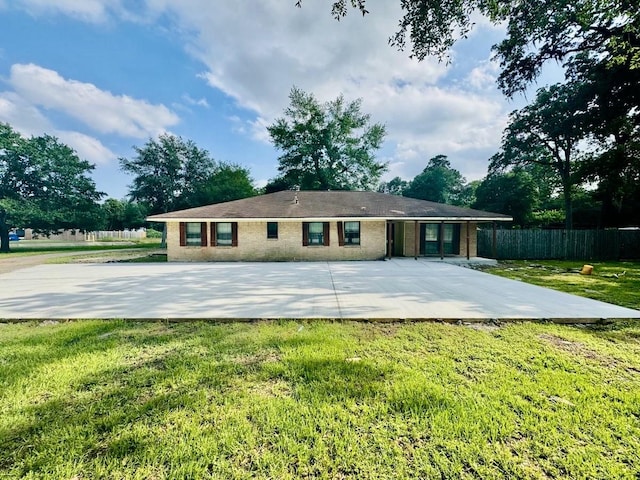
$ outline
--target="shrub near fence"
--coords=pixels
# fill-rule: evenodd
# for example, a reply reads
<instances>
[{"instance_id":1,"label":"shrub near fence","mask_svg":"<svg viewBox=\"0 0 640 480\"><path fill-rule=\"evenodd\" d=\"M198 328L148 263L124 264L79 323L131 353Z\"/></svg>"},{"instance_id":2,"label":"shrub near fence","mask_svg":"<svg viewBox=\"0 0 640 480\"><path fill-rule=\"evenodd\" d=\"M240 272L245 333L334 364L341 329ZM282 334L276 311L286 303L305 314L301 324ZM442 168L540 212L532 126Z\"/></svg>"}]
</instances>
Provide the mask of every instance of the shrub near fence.
<instances>
[{"instance_id":1,"label":"shrub near fence","mask_svg":"<svg viewBox=\"0 0 640 480\"><path fill-rule=\"evenodd\" d=\"M601 260L640 259L640 231L635 230L496 230L496 259L568 259ZM493 231L489 229L478 230L478 256L493 258Z\"/></svg>"}]
</instances>

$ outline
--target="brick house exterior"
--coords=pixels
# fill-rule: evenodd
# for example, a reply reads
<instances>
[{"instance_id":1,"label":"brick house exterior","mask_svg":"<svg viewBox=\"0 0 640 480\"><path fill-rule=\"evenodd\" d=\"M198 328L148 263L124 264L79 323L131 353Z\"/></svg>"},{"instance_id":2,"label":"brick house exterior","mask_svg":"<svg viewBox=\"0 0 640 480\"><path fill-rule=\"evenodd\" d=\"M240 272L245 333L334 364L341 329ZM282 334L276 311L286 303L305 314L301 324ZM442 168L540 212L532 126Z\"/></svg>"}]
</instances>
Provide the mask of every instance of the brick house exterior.
<instances>
[{"instance_id":1,"label":"brick house exterior","mask_svg":"<svg viewBox=\"0 0 640 480\"><path fill-rule=\"evenodd\" d=\"M167 252L169 261L287 261L372 260L395 256L460 256L469 258L477 255L476 233L478 222L510 221L511 217L498 214L374 192L332 191L284 191L239 200L150 216L148 221L167 222Z\"/></svg>"}]
</instances>

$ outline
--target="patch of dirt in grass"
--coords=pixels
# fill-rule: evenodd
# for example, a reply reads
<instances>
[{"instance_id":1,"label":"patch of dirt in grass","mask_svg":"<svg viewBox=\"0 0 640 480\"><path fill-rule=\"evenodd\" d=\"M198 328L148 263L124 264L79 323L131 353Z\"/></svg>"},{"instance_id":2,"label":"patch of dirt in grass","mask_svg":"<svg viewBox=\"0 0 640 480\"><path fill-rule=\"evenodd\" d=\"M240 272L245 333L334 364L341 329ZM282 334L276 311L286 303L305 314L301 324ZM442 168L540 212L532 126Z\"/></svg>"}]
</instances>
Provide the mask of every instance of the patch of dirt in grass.
<instances>
[{"instance_id":1,"label":"patch of dirt in grass","mask_svg":"<svg viewBox=\"0 0 640 480\"><path fill-rule=\"evenodd\" d=\"M141 252L114 252L92 255L85 255L76 257L72 257L69 263L79 264L88 263L106 263L127 262L144 257L149 256L148 252L143 251Z\"/></svg>"},{"instance_id":2,"label":"patch of dirt in grass","mask_svg":"<svg viewBox=\"0 0 640 480\"><path fill-rule=\"evenodd\" d=\"M566 340L566 339L550 334L541 334L537 337L549 343L555 347L561 350L597 363L602 366L613 369L621 367L630 372L635 373L640 372L638 368L631 366L622 364L619 360L609 356L600 354L590 349L580 342Z\"/></svg>"},{"instance_id":3,"label":"patch of dirt in grass","mask_svg":"<svg viewBox=\"0 0 640 480\"><path fill-rule=\"evenodd\" d=\"M247 366L252 366L265 363L269 363L276 362L280 361L280 356L277 354L272 352L270 353L262 353L249 355L235 356L230 360L240 365Z\"/></svg>"},{"instance_id":4,"label":"patch of dirt in grass","mask_svg":"<svg viewBox=\"0 0 640 480\"><path fill-rule=\"evenodd\" d=\"M517 459L517 463L519 463L523 470L541 479L549 479L554 478L547 474L543 468L533 459L529 457L528 452L531 448L527 439L521 436L518 436L507 439L505 445L513 457Z\"/></svg>"},{"instance_id":5,"label":"patch of dirt in grass","mask_svg":"<svg viewBox=\"0 0 640 480\"><path fill-rule=\"evenodd\" d=\"M461 324L468 328L478 331L482 331L490 333L500 329L501 325L491 322L465 322Z\"/></svg>"},{"instance_id":6,"label":"patch of dirt in grass","mask_svg":"<svg viewBox=\"0 0 640 480\"><path fill-rule=\"evenodd\" d=\"M273 398L281 398L290 397L292 394L292 389L288 382L280 379L269 379L269 380L257 382L249 387L249 392L256 395Z\"/></svg>"}]
</instances>

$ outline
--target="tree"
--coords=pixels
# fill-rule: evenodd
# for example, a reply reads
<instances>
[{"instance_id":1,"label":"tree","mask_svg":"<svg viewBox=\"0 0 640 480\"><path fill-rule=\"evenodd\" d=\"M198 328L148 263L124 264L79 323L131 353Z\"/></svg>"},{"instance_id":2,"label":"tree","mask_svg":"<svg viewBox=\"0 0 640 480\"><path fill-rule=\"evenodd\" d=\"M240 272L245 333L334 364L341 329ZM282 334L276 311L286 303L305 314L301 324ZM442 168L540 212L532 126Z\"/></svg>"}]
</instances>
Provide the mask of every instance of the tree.
<instances>
[{"instance_id":1,"label":"tree","mask_svg":"<svg viewBox=\"0 0 640 480\"><path fill-rule=\"evenodd\" d=\"M194 142L169 134L161 134L157 140L151 139L142 147L133 146L136 154L132 159L120 158L120 164L122 170L135 176L129 192L130 197L145 204L150 214L165 213L172 210L197 206L194 197L200 186L208 180L214 171L215 165L208 152L197 147Z\"/></svg>"},{"instance_id":2,"label":"tree","mask_svg":"<svg viewBox=\"0 0 640 480\"><path fill-rule=\"evenodd\" d=\"M378 192L382 193L386 193L400 196L404 195L404 192L410 183L405 180L401 179L400 177L396 176L388 182L382 182L378 188Z\"/></svg>"},{"instance_id":3,"label":"tree","mask_svg":"<svg viewBox=\"0 0 640 480\"><path fill-rule=\"evenodd\" d=\"M120 200L109 198L103 203L102 208L104 219L104 229L110 231L119 231L127 229L136 229L144 226L146 222L145 218L146 216L145 209L139 203L126 200Z\"/></svg>"},{"instance_id":4,"label":"tree","mask_svg":"<svg viewBox=\"0 0 640 480\"><path fill-rule=\"evenodd\" d=\"M514 220L514 224L522 227L529 226L533 219L533 213L537 202L535 185L531 176L521 171L516 172L500 173L489 175L479 183L475 193L476 199L471 207L512 216Z\"/></svg>"},{"instance_id":5,"label":"tree","mask_svg":"<svg viewBox=\"0 0 640 480\"><path fill-rule=\"evenodd\" d=\"M97 202L103 194L97 191L94 182L88 175L95 167L84 160L81 160L71 148L61 143L54 137L47 135L27 139L15 132L9 124L0 123L0 251L9 252L8 229L19 227L29 227L38 233L48 234L64 229L92 230L100 223L100 210Z\"/></svg>"},{"instance_id":6,"label":"tree","mask_svg":"<svg viewBox=\"0 0 640 480\"><path fill-rule=\"evenodd\" d=\"M442 203L455 204L463 188L465 180L458 170L451 168L450 163L445 155L437 155L429 160L425 169L412 180L404 191L404 196Z\"/></svg>"},{"instance_id":7,"label":"tree","mask_svg":"<svg viewBox=\"0 0 640 480\"><path fill-rule=\"evenodd\" d=\"M572 85L556 85L540 89L534 103L510 114L510 122L503 135L501 151L492 157L489 168L490 173L497 173L513 166L521 167L536 164L549 168L554 172L559 182L564 201L565 225L567 229L572 229L572 190L575 185L581 183L582 179L576 166L579 156L578 143L585 138L584 125L586 112L582 110L584 101L577 93L579 87Z\"/></svg>"},{"instance_id":8,"label":"tree","mask_svg":"<svg viewBox=\"0 0 640 480\"><path fill-rule=\"evenodd\" d=\"M477 189L482 182L479 180L474 180L462 186L462 189L456 199L454 204L460 206L470 208L472 207L476 200L476 195Z\"/></svg>"},{"instance_id":9,"label":"tree","mask_svg":"<svg viewBox=\"0 0 640 480\"><path fill-rule=\"evenodd\" d=\"M126 172L135 175L134 179L129 191L130 198L142 203L150 214L165 213L172 210L200 206L197 201L199 188L213 175L215 165L208 152L199 148L190 140L185 141L180 137L168 134L161 134L157 140L151 139L142 147L133 147L136 153L132 159L120 158L121 169ZM166 223L162 241L162 246L166 241Z\"/></svg>"},{"instance_id":10,"label":"tree","mask_svg":"<svg viewBox=\"0 0 640 480\"><path fill-rule=\"evenodd\" d=\"M598 183L597 196L602 202L602 226L619 226L637 223L639 218L637 208L640 191L637 187L640 183L640 108L635 107L640 104L640 69L626 71L617 66L607 67L599 64L593 67L583 76L587 78L583 84L584 96L589 99L588 110L588 128L592 139L591 146L593 153L584 165L583 172L590 181Z\"/></svg>"},{"instance_id":11,"label":"tree","mask_svg":"<svg viewBox=\"0 0 640 480\"><path fill-rule=\"evenodd\" d=\"M214 171L208 179L202 184L198 188L194 195L196 202L202 205L224 202L255 196L257 193L250 175L250 170L235 164L219 163L214 169Z\"/></svg>"},{"instance_id":12,"label":"tree","mask_svg":"<svg viewBox=\"0 0 640 480\"><path fill-rule=\"evenodd\" d=\"M322 104L311 94L307 94L294 86L289 94L290 106L285 109L284 115L267 128L274 146L283 152L279 159L279 168L280 176L271 183L289 188L296 186L308 190L342 190L371 189L377 184L381 175L387 168L386 164L376 161L373 153L380 148L386 133L383 124L370 124L370 116L361 112L361 100L346 102L342 95L335 100Z\"/></svg>"}]
</instances>

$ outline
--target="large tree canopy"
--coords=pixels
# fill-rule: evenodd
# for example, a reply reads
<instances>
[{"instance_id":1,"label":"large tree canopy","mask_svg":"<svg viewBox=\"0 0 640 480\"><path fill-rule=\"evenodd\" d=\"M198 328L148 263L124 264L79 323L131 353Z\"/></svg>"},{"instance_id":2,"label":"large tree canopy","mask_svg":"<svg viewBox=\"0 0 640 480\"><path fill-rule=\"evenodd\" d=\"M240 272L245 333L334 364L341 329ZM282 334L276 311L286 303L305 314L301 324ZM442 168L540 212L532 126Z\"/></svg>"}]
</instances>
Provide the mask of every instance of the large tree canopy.
<instances>
[{"instance_id":1,"label":"large tree canopy","mask_svg":"<svg viewBox=\"0 0 640 480\"><path fill-rule=\"evenodd\" d=\"M196 204L203 205L230 201L255 196L257 193L249 170L239 165L231 164L221 162L216 165L212 174L204 183L198 186L197 190L194 194L194 199Z\"/></svg>"},{"instance_id":2,"label":"large tree canopy","mask_svg":"<svg viewBox=\"0 0 640 480\"><path fill-rule=\"evenodd\" d=\"M196 200L198 190L213 174L215 166L207 151L199 148L191 140L184 140L180 137L168 134L159 135L157 140L151 139L142 147L133 146L136 154L132 159L120 158L121 169L135 176L129 192L130 197L145 204L150 214L164 213L176 209L198 206Z\"/></svg>"},{"instance_id":3,"label":"large tree canopy","mask_svg":"<svg viewBox=\"0 0 640 480\"><path fill-rule=\"evenodd\" d=\"M322 104L312 95L294 87L289 94L290 104L285 111L284 117L278 119L267 129L275 147L284 152L279 158L279 167L280 177L272 181L267 190L290 188L294 186L309 190L364 190L374 188L387 166L375 159L374 152L380 148L385 135L384 125L370 123L370 116L361 112L361 101L346 102L342 95L333 101Z\"/></svg>"},{"instance_id":4,"label":"large tree canopy","mask_svg":"<svg viewBox=\"0 0 640 480\"><path fill-rule=\"evenodd\" d=\"M102 228L108 231L119 231L127 229L136 229L145 225L146 221L146 211L140 203L132 201L109 198L101 206L103 217L103 223Z\"/></svg>"},{"instance_id":5,"label":"large tree canopy","mask_svg":"<svg viewBox=\"0 0 640 480\"><path fill-rule=\"evenodd\" d=\"M404 196L441 203L458 204L458 198L462 192L465 181L459 171L451 167L450 163L445 155L437 155L429 160L423 171L415 177L403 191Z\"/></svg>"},{"instance_id":6,"label":"large tree canopy","mask_svg":"<svg viewBox=\"0 0 640 480\"><path fill-rule=\"evenodd\" d=\"M85 160L81 160L71 148L61 143L54 137L47 135L27 139L15 132L9 124L0 123L0 251L9 252L8 232L11 227L33 228L36 232L47 234L63 229L73 229L88 230L95 228L100 222L100 210L97 202L103 194L96 191L95 182L87 175L95 168Z\"/></svg>"},{"instance_id":7,"label":"large tree canopy","mask_svg":"<svg viewBox=\"0 0 640 480\"><path fill-rule=\"evenodd\" d=\"M582 181L576 162L581 158L578 147L580 141L584 139L586 134L584 130L586 112L582 108L583 102L574 85L556 85L540 89L534 103L510 114L510 122L503 135L502 150L491 159L490 172L496 173L514 166L524 167L534 165L539 165L555 174L563 194L567 229L572 229L572 189Z\"/></svg>"},{"instance_id":8,"label":"large tree canopy","mask_svg":"<svg viewBox=\"0 0 640 480\"><path fill-rule=\"evenodd\" d=\"M535 186L532 177L523 171L516 171L503 174L494 174L488 176L480 182L475 192L476 199L472 206L475 208L493 212L506 214L512 216L514 220L514 224L523 227L529 226L532 220L533 212L537 203Z\"/></svg>"}]
</instances>

